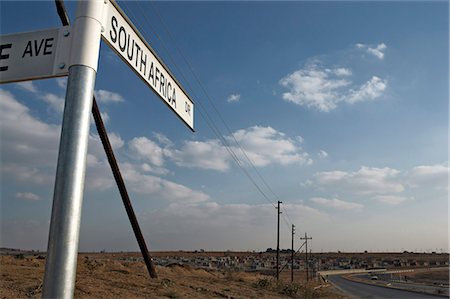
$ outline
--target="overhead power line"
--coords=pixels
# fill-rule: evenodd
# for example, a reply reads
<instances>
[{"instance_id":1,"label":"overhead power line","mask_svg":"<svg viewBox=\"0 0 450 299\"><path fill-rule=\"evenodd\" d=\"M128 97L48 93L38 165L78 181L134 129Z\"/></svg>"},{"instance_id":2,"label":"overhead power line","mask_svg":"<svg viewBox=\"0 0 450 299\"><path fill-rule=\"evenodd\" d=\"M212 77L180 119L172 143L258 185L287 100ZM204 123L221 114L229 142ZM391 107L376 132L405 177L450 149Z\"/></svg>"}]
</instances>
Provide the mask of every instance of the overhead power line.
<instances>
[{"instance_id":1,"label":"overhead power line","mask_svg":"<svg viewBox=\"0 0 450 299\"><path fill-rule=\"evenodd\" d=\"M151 0L150 3L164 30L172 41L174 47L187 66L189 70L192 74L205 97L216 113L234 143L241 153L241 157L245 158L246 163L238 156L235 150L230 144L226 137L222 133L205 107L187 78L184 73L175 61L167 47L165 42L158 33L157 30L152 30L152 26L146 14L144 14L145 8L137 1L138 10L143 17L143 21L147 26L141 26L145 35L149 36L145 28L148 28L157 39L166 53L168 58L176 69L180 74L194 98L197 99L196 104L199 104L199 110L200 116L204 119L206 124L220 141L232 159L238 167L249 180L254 187L262 196L265 201L275 207L274 200L271 200L267 194L245 166L245 164L249 165L254 172L265 187L274 197L277 201L281 201L279 197L273 190L261 174L245 150L240 144L219 111L199 78L193 69L192 65L183 53L176 42L174 36L168 28L163 18L154 4ZM284 212L281 217L289 230L293 222L284 206ZM124 1L124 5L135 20L139 23L139 19L134 14L128 3Z\"/></svg>"},{"instance_id":2,"label":"overhead power line","mask_svg":"<svg viewBox=\"0 0 450 299\"><path fill-rule=\"evenodd\" d=\"M204 106L201 101L196 101L200 107L199 111L201 116L206 122L206 123L220 141L232 158L235 163L248 178L265 200L275 207L273 203L255 180L244 166L235 151L230 145L219 129L216 125ZM189 62L176 44L177 51L189 67L190 72L193 74L206 97L216 112L243 155L248 160L248 164L252 166L252 167L269 190L273 193L273 191L258 171L250 159L245 151L241 146L217 109L192 68ZM150 29L154 35L160 42L162 46L167 53L169 59L186 82L194 97L198 99L195 91L190 84L168 50L163 39L162 39L158 33ZM141 12L145 11L137 1L140 11L148 28L152 27L146 15ZM173 39L173 36L167 28L161 16L154 7L155 11L169 36ZM126 2L123 3L131 15L135 15L134 14ZM142 26L144 34L148 36L144 26ZM138 18L134 17L138 22L140 22Z\"/></svg>"}]
</instances>

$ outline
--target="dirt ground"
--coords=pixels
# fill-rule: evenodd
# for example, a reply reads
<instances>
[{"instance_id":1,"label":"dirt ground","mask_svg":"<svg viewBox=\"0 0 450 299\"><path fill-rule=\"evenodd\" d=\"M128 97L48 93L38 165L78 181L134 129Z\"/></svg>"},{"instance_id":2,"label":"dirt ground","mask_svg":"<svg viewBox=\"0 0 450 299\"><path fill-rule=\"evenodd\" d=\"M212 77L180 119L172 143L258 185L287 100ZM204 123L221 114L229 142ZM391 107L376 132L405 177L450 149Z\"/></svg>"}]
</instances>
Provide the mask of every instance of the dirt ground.
<instances>
[{"instance_id":1,"label":"dirt ground","mask_svg":"<svg viewBox=\"0 0 450 299\"><path fill-rule=\"evenodd\" d=\"M404 275L409 282L421 283L431 285L435 284L439 284L448 285L449 283L449 268L437 268L433 269L427 269L417 270L411 273L406 273Z\"/></svg>"},{"instance_id":2,"label":"dirt ground","mask_svg":"<svg viewBox=\"0 0 450 299\"><path fill-rule=\"evenodd\" d=\"M296 282L293 284L289 283L291 274L282 273L282 283L277 284L275 279L256 273L208 271L201 269L196 269L186 266L157 267L158 279L150 279L145 266L143 262L118 260L116 256L95 254L80 254L78 258L77 276L75 292L75 298L346 298L329 285L321 285L314 281L308 284ZM42 255L0 255L0 298L40 298L42 294L42 283L44 271L45 260Z\"/></svg>"}]
</instances>

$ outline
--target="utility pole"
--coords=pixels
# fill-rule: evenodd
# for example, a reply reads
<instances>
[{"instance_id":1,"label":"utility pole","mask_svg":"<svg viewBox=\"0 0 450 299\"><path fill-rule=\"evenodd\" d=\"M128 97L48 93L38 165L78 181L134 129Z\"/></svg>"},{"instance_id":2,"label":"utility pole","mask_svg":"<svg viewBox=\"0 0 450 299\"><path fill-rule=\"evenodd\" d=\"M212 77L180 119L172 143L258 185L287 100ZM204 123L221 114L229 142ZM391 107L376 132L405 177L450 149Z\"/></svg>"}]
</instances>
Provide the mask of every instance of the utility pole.
<instances>
[{"instance_id":1,"label":"utility pole","mask_svg":"<svg viewBox=\"0 0 450 299\"><path fill-rule=\"evenodd\" d=\"M295 230L295 226L296 225L292 224L292 228L291 251L291 283L293 282L294 278L294 240Z\"/></svg>"},{"instance_id":2,"label":"utility pole","mask_svg":"<svg viewBox=\"0 0 450 299\"><path fill-rule=\"evenodd\" d=\"M281 201L278 201L277 208L277 245L276 265L277 277L277 282L279 279L279 240L280 222L280 213L281 215L280 207Z\"/></svg>"},{"instance_id":3,"label":"utility pole","mask_svg":"<svg viewBox=\"0 0 450 299\"><path fill-rule=\"evenodd\" d=\"M304 238L300 238L301 240L305 240L305 258L306 272L306 276L307 282L309 279L309 273L308 256L308 251L307 242L308 240L312 240L312 237L307 237L307 233L305 231L305 236Z\"/></svg>"}]
</instances>

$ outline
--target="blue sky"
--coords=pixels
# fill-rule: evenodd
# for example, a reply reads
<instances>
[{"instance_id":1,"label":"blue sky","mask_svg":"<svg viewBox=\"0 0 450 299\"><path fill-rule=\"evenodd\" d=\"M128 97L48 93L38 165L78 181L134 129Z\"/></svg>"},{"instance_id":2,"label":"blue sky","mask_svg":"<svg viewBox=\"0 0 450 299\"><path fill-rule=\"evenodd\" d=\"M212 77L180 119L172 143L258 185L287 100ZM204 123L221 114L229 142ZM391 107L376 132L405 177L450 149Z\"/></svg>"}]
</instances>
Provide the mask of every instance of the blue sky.
<instances>
[{"instance_id":1,"label":"blue sky","mask_svg":"<svg viewBox=\"0 0 450 299\"><path fill-rule=\"evenodd\" d=\"M441 250L448 251L448 128L449 8L446 2L139 2L126 1L119 4L185 88L195 103L195 133L191 132L121 60L102 42L96 85L97 98L142 229L151 250L205 249L210 250L262 250L276 246L276 200L283 200L281 247L290 247L290 223L296 224L296 232L312 235L312 251L350 250ZM0 86L1 158L1 247L46 249L66 79L60 78ZM138 250L95 129L91 125L80 241L80 250ZM1 34L35 30L61 26L52 1L39 2L1 1ZM208 118L217 127L246 170L267 198L260 193L234 161L208 123ZM75 2L66 2L70 17L74 18ZM252 162L251 167L234 140L236 139Z\"/></svg>"}]
</instances>

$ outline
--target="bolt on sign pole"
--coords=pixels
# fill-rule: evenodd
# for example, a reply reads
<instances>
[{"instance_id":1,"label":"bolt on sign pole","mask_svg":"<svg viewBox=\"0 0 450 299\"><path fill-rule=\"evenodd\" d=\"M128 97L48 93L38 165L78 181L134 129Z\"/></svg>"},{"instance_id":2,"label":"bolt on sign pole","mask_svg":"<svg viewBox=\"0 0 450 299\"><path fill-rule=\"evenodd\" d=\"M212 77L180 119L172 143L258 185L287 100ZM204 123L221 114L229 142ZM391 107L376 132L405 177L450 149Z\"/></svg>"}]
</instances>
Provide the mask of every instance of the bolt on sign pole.
<instances>
[{"instance_id":1,"label":"bolt on sign pole","mask_svg":"<svg viewBox=\"0 0 450 299\"><path fill-rule=\"evenodd\" d=\"M75 24L73 28L73 39L69 67L69 72L58 159L49 236L44 280L43 293L43 298L72 298L75 284L78 246L84 184L89 129L90 123L89 117L91 110L99 52L103 12L105 4L103 0L84 0L78 2Z\"/></svg>"}]
</instances>

